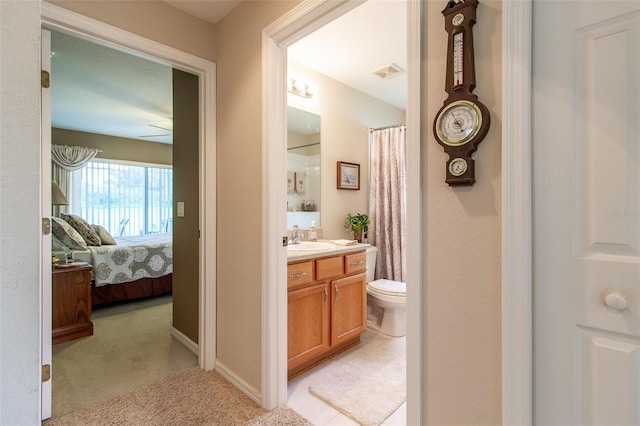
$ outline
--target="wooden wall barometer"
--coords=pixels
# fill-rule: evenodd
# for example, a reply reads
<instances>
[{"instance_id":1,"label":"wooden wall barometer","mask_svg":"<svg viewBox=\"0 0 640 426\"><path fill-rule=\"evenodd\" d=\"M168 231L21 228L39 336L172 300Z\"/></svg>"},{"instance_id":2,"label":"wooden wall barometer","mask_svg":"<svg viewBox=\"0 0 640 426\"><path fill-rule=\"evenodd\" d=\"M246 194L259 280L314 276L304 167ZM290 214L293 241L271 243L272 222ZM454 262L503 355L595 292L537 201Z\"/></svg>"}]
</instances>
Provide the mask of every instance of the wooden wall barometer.
<instances>
[{"instance_id":1,"label":"wooden wall barometer","mask_svg":"<svg viewBox=\"0 0 640 426\"><path fill-rule=\"evenodd\" d=\"M442 12L445 18L445 29L448 34L448 42L445 87L448 96L435 117L433 128L435 138L449 156L446 166L446 182L452 186L472 185L475 181L475 165L471 155L477 150L477 146L487 134L490 124L490 114L485 105L481 103L473 92L476 86L475 75L473 32L472 28L476 21L476 10L479 0L450 0Z\"/></svg>"}]
</instances>

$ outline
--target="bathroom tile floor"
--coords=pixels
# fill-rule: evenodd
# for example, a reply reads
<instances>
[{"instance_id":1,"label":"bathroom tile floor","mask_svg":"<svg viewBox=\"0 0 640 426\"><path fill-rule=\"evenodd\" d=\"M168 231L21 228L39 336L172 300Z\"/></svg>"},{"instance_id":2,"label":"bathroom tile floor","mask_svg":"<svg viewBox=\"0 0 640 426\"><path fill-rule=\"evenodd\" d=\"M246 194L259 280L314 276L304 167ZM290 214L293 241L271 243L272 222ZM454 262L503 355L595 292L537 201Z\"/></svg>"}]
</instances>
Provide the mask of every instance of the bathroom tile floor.
<instances>
[{"instance_id":1,"label":"bathroom tile floor","mask_svg":"<svg viewBox=\"0 0 640 426\"><path fill-rule=\"evenodd\" d=\"M287 405L304 417L315 426L358 426L359 424L313 395L308 390L310 385L315 379L323 367L330 367L330 361L296 377L288 382L288 400ZM392 414L382 424L382 426L406 426L406 401ZM368 329L361 337L361 344L333 358L334 361L349 354L356 353L358 349L365 341L380 338L380 333Z\"/></svg>"}]
</instances>

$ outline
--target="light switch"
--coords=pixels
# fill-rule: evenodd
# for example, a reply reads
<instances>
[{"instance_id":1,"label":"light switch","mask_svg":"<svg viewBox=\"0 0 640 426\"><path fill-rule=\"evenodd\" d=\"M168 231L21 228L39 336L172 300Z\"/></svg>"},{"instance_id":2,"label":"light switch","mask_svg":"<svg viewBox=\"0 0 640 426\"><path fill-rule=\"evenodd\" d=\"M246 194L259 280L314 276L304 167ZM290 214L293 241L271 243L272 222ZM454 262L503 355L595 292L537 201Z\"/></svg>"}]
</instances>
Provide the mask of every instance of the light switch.
<instances>
[{"instance_id":1,"label":"light switch","mask_svg":"<svg viewBox=\"0 0 640 426\"><path fill-rule=\"evenodd\" d=\"M184 202L177 202L177 213L176 211L177 217L184 217Z\"/></svg>"}]
</instances>

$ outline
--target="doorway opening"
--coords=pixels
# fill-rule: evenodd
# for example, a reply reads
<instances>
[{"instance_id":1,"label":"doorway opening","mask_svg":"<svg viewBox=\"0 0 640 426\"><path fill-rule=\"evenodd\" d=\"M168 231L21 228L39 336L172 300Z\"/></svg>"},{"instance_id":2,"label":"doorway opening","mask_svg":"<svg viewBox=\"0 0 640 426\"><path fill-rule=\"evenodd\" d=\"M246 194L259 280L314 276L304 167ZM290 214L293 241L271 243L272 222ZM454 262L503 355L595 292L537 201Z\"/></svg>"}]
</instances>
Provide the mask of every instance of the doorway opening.
<instances>
[{"instance_id":1,"label":"doorway opening","mask_svg":"<svg viewBox=\"0 0 640 426\"><path fill-rule=\"evenodd\" d=\"M189 325L180 305L196 313L198 244L189 227L197 229L199 222L197 204L187 203L190 214L174 219L173 200L197 199L198 184L197 169L198 135L184 129L197 129L198 77L172 68L164 63L152 61L56 31L51 31L51 113L53 169L52 180L57 182L69 205L55 206L52 228L53 251L60 263L53 275L53 352L52 415L61 416L197 365L197 346L178 344L170 335L178 335L181 340L197 341L197 319ZM86 318L71 326L68 319L78 308L64 301L70 296L68 282L78 276L72 266L81 262L91 264L90 299L83 313ZM86 227L77 230L86 238L87 247L69 243L61 226L66 222L75 228L80 223L88 223L101 239L96 241ZM93 325L88 337L82 333L70 334L67 327L79 327L86 324ZM96 155L83 164L74 164L73 153ZM70 171L63 159L68 159L78 170ZM172 154L174 150L195 153L190 156Z\"/></svg>"},{"instance_id":2,"label":"doorway opening","mask_svg":"<svg viewBox=\"0 0 640 426\"><path fill-rule=\"evenodd\" d=\"M158 62L166 63L176 70L190 74L196 78L195 87L197 94L196 103L198 110L195 114L197 121L193 126L197 142L194 151L198 165L196 174L199 190L195 197L198 202L190 204L196 212L196 227L202 237L196 241L199 262L194 279L197 283L194 298L189 300L191 312L197 312L195 319L195 337L190 337L173 328L171 334L198 356L198 364L202 369L213 370L215 363L215 261L203 262L204 258L215 259L216 212L215 201L215 167L204 168L204 164L215 164L215 118L214 110L215 88L215 64L192 55L149 40L108 25L101 23L50 4L43 4L42 13L42 22L43 28L69 34ZM43 359L47 350L51 354L51 329L42 329ZM51 389L43 386L43 418L50 411Z\"/></svg>"},{"instance_id":3,"label":"doorway opening","mask_svg":"<svg viewBox=\"0 0 640 426\"><path fill-rule=\"evenodd\" d=\"M391 166L392 158L404 157L404 129L406 104L406 2L365 2L289 46L287 50L287 179L294 172L293 189L287 191L287 232L297 225L307 241L310 225L314 225L324 242L355 238L344 228L347 214L365 213L371 219L366 242L374 245L361 255L367 267L360 271L345 271L345 275L361 281L338 288L342 282L333 278L325 289L329 302L323 304L322 319L316 317L318 303L324 303L317 293L319 286L326 286L316 270L316 284L288 290L288 406L314 423L330 418L347 422L347 416L363 423L406 424L406 342L403 298L399 297L397 329L386 334L380 330L381 320L392 323L390 309L383 313L375 298L359 291L349 293L348 286L366 288L376 278L394 280L399 286L404 279L401 273L379 266L374 274L376 257L381 266L390 264L393 257L402 264L401 237L382 245L385 229L397 228L391 235L404 235L404 178L404 158ZM397 173L397 191L379 189L381 193L397 198L399 208L383 212L384 206L369 202L378 199L370 193L371 185L393 175ZM352 191L336 189L336 165L338 161L358 170L359 175ZM351 313L359 310L364 301L364 314L341 326L342 306L348 306ZM300 266L290 252L299 246L288 247L288 262L291 268ZM309 368L318 359L337 350L338 354ZM391 68L392 63L395 74L374 71ZM329 260L315 260L316 269ZM343 349L347 337L353 346ZM295 88L309 88L300 94ZM398 133L397 138L390 138L393 131ZM385 173L372 175L373 170ZM332 255L325 252L320 257Z\"/></svg>"},{"instance_id":4,"label":"doorway opening","mask_svg":"<svg viewBox=\"0 0 640 426\"><path fill-rule=\"evenodd\" d=\"M267 214L264 239L267 243L262 257L265 273L263 283L264 310L263 317L263 407L272 408L287 401L287 327L286 318L287 306L286 275L286 252L277 243L286 233L286 221L280 206L286 205L286 196L281 182L285 181L284 153L286 137L286 128L284 114L286 107L286 48L316 29L358 6L361 2L344 2L319 5L312 2L306 2L264 30L263 42L265 105L263 120L264 149L263 168L266 172L269 196L263 199L263 209ZM408 17L408 82L406 120L407 126L407 227L415 231L409 239L407 250L410 254L407 260L407 282L421 283L420 269L421 249L420 235L421 197L419 189L420 173L420 84L420 58L421 2L408 1ZM407 423L421 424L420 401L422 400L420 362L421 334L421 288L417 286L407 286Z\"/></svg>"}]
</instances>

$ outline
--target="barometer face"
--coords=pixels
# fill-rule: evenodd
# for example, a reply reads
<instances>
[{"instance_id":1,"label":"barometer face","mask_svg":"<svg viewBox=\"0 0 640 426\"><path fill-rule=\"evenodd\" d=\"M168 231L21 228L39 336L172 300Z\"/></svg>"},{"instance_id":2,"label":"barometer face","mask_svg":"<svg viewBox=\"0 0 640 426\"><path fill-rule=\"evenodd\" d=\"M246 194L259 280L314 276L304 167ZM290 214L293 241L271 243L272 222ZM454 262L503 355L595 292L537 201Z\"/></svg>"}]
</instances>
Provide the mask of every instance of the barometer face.
<instances>
[{"instance_id":1,"label":"barometer face","mask_svg":"<svg viewBox=\"0 0 640 426\"><path fill-rule=\"evenodd\" d=\"M442 110L437 118L436 125L436 132L439 139L444 143L451 146L460 146L472 140L479 132L482 122L482 115L478 106L472 102L464 100L460 100L452 103Z\"/></svg>"}]
</instances>

